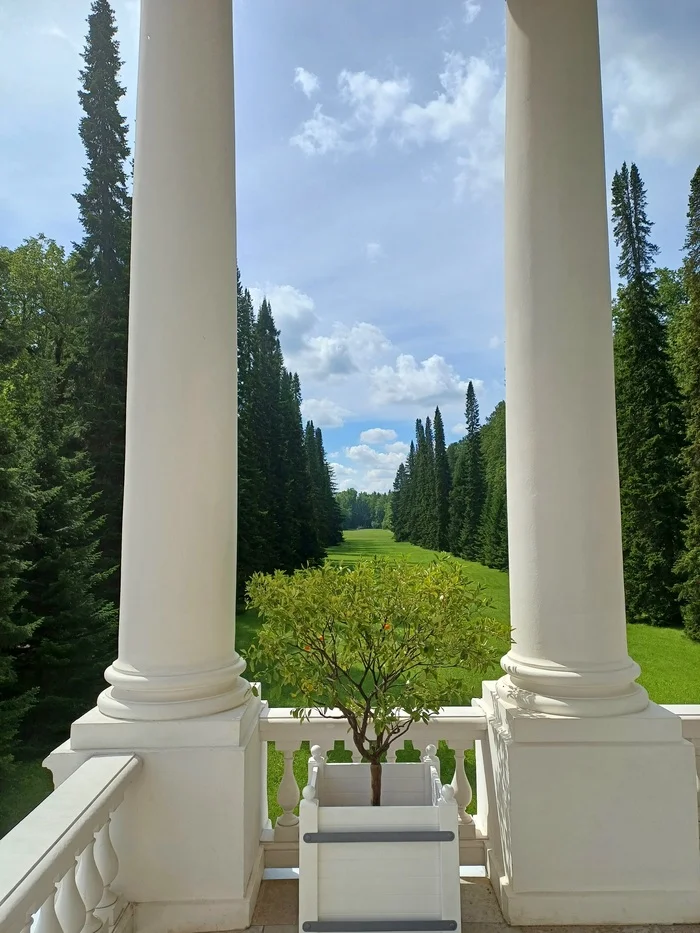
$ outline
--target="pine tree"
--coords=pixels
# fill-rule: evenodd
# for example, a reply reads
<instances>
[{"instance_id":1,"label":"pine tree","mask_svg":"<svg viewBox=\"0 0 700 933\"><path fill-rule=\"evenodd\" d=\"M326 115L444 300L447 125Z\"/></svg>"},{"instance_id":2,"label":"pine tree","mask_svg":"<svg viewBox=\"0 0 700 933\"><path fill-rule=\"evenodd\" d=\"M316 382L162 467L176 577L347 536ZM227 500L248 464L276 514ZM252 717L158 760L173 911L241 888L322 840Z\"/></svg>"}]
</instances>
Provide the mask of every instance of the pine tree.
<instances>
[{"instance_id":1,"label":"pine tree","mask_svg":"<svg viewBox=\"0 0 700 933\"><path fill-rule=\"evenodd\" d=\"M681 386L684 398L686 421L686 446L683 453L686 476L685 486L687 515L684 531L685 550L678 563L683 582L681 588L681 610L686 633L696 641L700 641L700 166L691 180L687 218L686 253L683 269L683 284L687 300L678 326L678 361Z\"/></svg>"},{"instance_id":2,"label":"pine tree","mask_svg":"<svg viewBox=\"0 0 700 933\"><path fill-rule=\"evenodd\" d=\"M646 212L646 193L636 165L624 166L614 174L612 189L615 239L620 251L618 271L626 283L620 287L614 310L614 342L623 544L628 621L670 626L680 621L674 566L680 554L683 511L680 464L683 430L679 396L668 358L666 316L658 297L652 261L659 249L650 240L651 225Z\"/></svg>"},{"instance_id":3,"label":"pine tree","mask_svg":"<svg viewBox=\"0 0 700 933\"><path fill-rule=\"evenodd\" d=\"M466 397L466 436L457 455L457 462L450 506L450 548L454 554L475 561L481 560L481 529L482 515L486 494L486 486L480 436L479 408L472 381L469 381Z\"/></svg>"},{"instance_id":4,"label":"pine tree","mask_svg":"<svg viewBox=\"0 0 700 933\"><path fill-rule=\"evenodd\" d=\"M435 411L434 423L435 439L435 489L436 511L436 548L441 551L449 551L450 499L451 478L446 449L443 420L438 406Z\"/></svg>"},{"instance_id":5,"label":"pine tree","mask_svg":"<svg viewBox=\"0 0 700 933\"><path fill-rule=\"evenodd\" d=\"M78 262L88 299L85 354L82 367L82 418L88 424L87 445L95 471L95 487L101 494L101 505L106 517L102 544L106 568L118 565L120 559L125 433L130 223L131 206L126 184L125 165L129 155L126 123L119 111L119 102L126 91L119 82L120 62L114 14L108 0L93 0L89 17L79 99L84 112L78 129L87 155L86 179L83 193L76 195L84 236L77 248ZM105 594L117 604L119 591L119 573L113 573L107 579Z\"/></svg>"}]
</instances>

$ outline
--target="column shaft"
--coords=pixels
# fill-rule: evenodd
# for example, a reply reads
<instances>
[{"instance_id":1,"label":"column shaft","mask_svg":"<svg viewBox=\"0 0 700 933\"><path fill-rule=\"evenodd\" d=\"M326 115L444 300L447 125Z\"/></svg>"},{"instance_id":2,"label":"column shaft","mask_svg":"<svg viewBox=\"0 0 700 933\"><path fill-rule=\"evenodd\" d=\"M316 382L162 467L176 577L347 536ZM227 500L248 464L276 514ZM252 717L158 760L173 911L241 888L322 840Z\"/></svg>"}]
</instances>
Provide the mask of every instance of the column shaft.
<instances>
[{"instance_id":1,"label":"column shaft","mask_svg":"<svg viewBox=\"0 0 700 933\"><path fill-rule=\"evenodd\" d=\"M124 719L165 719L198 716L230 709L243 702L247 686L240 676L244 666L234 650L237 482L236 272L232 0L142 0L133 205L125 490L119 656L105 675L111 686L97 703L104 714Z\"/></svg>"}]
</instances>

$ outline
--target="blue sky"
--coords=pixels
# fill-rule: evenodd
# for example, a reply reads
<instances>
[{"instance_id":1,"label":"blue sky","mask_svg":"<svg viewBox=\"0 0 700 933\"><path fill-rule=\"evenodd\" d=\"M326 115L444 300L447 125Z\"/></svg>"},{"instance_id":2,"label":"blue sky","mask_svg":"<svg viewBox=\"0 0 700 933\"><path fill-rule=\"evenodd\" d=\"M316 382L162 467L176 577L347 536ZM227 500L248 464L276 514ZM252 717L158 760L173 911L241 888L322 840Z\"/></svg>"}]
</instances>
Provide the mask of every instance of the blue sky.
<instances>
[{"instance_id":1,"label":"blue sky","mask_svg":"<svg viewBox=\"0 0 700 933\"><path fill-rule=\"evenodd\" d=\"M495 0L235 0L238 223L238 256L244 283L271 300L289 365L301 373L305 415L321 425L340 487L388 489L413 433L414 420L441 406L449 441L460 437L466 382L474 379L484 417L503 396L502 198L505 3ZM0 0L0 242L11 247L40 231L67 245L81 236L73 194L82 186L83 151L76 131L80 114L76 92L89 0ZM624 159L637 161L649 192L649 208L663 264L679 263L689 181L700 160L700 6L696 0L600 0L608 176ZM133 134L138 36L137 0L114 0L127 90L123 108Z\"/></svg>"}]
</instances>

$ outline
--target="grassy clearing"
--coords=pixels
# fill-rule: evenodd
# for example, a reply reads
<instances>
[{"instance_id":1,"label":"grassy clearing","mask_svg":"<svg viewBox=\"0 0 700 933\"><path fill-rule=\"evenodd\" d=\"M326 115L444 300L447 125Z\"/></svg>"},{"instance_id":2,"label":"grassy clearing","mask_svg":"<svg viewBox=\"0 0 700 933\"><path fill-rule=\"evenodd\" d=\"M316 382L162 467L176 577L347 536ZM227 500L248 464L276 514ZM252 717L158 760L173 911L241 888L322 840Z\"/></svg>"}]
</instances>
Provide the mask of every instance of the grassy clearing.
<instances>
[{"instance_id":1,"label":"grassy clearing","mask_svg":"<svg viewBox=\"0 0 700 933\"><path fill-rule=\"evenodd\" d=\"M641 681L655 702L666 704L700 703L700 644L690 642L680 630L664 629L641 625L629 625L628 630L629 653L642 667ZM412 562L427 563L436 556L432 552L404 543L396 543L391 533L384 530L346 531L344 543L329 552L329 560L350 564L373 556L402 557ZM50 774L37 762L20 763L9 791L0 801L0 836L38 804L50 790ZM508 575L474 563L468 563L472 579L484 586L490 599L494 616L503 620L509 620ZM283 756L271 746L268 761L269 814L273 821L280 812L275 799L283 768ZM450 698L456 703L469 704L472 697L481 695L481 679L497 679L502 672L497 666L483 676L464 672L460 697ZM245 656L260 623L255 613L248 611L239 614L237 620L237 649ZM301 787L305 782L309 749L305 746L295 756L295 772ZM448 780L454 769L454 754L442 745L438 753L442 763L443 779ZM271 694L269 685L263 684L263 695L276 705L289 705L289 699ZM467 770L474 787L474 755L469 753L466 760ZM416 759L418 754L409 748L405 753L399 752L399 760ZM330 760L339 760L344 753L337 750Z\"/></svg>"}]
</instances>

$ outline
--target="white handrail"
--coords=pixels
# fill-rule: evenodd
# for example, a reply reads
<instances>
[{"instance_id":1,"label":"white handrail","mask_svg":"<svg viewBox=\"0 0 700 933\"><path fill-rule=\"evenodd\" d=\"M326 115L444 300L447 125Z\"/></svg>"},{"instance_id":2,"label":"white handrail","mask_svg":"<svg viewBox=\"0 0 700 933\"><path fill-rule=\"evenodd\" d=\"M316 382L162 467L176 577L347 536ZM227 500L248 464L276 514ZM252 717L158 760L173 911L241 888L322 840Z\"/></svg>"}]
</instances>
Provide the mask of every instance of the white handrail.
<instances>
[{"instance_id":1,"label":"white handrail","mask_svg":"<svg viewBox=\"0 0 700 933\"><path fill-rule=\"evenodd\" d=\"M73 883L78 856L91 861L88 867L94 878L92 862L94 837L109 824L110 817L122 801L126 788L142 764L135 755L92 757L85 762L15 828L0 841L0 930L4 933L18 933L30 928L32 915L49 900L51 911L57 884L70 875ZM84 912L90 914L101 905L92 903L95 894L89 893ZM111 878L103 885L108 889Z\"/></svg>"}]
</instances>

